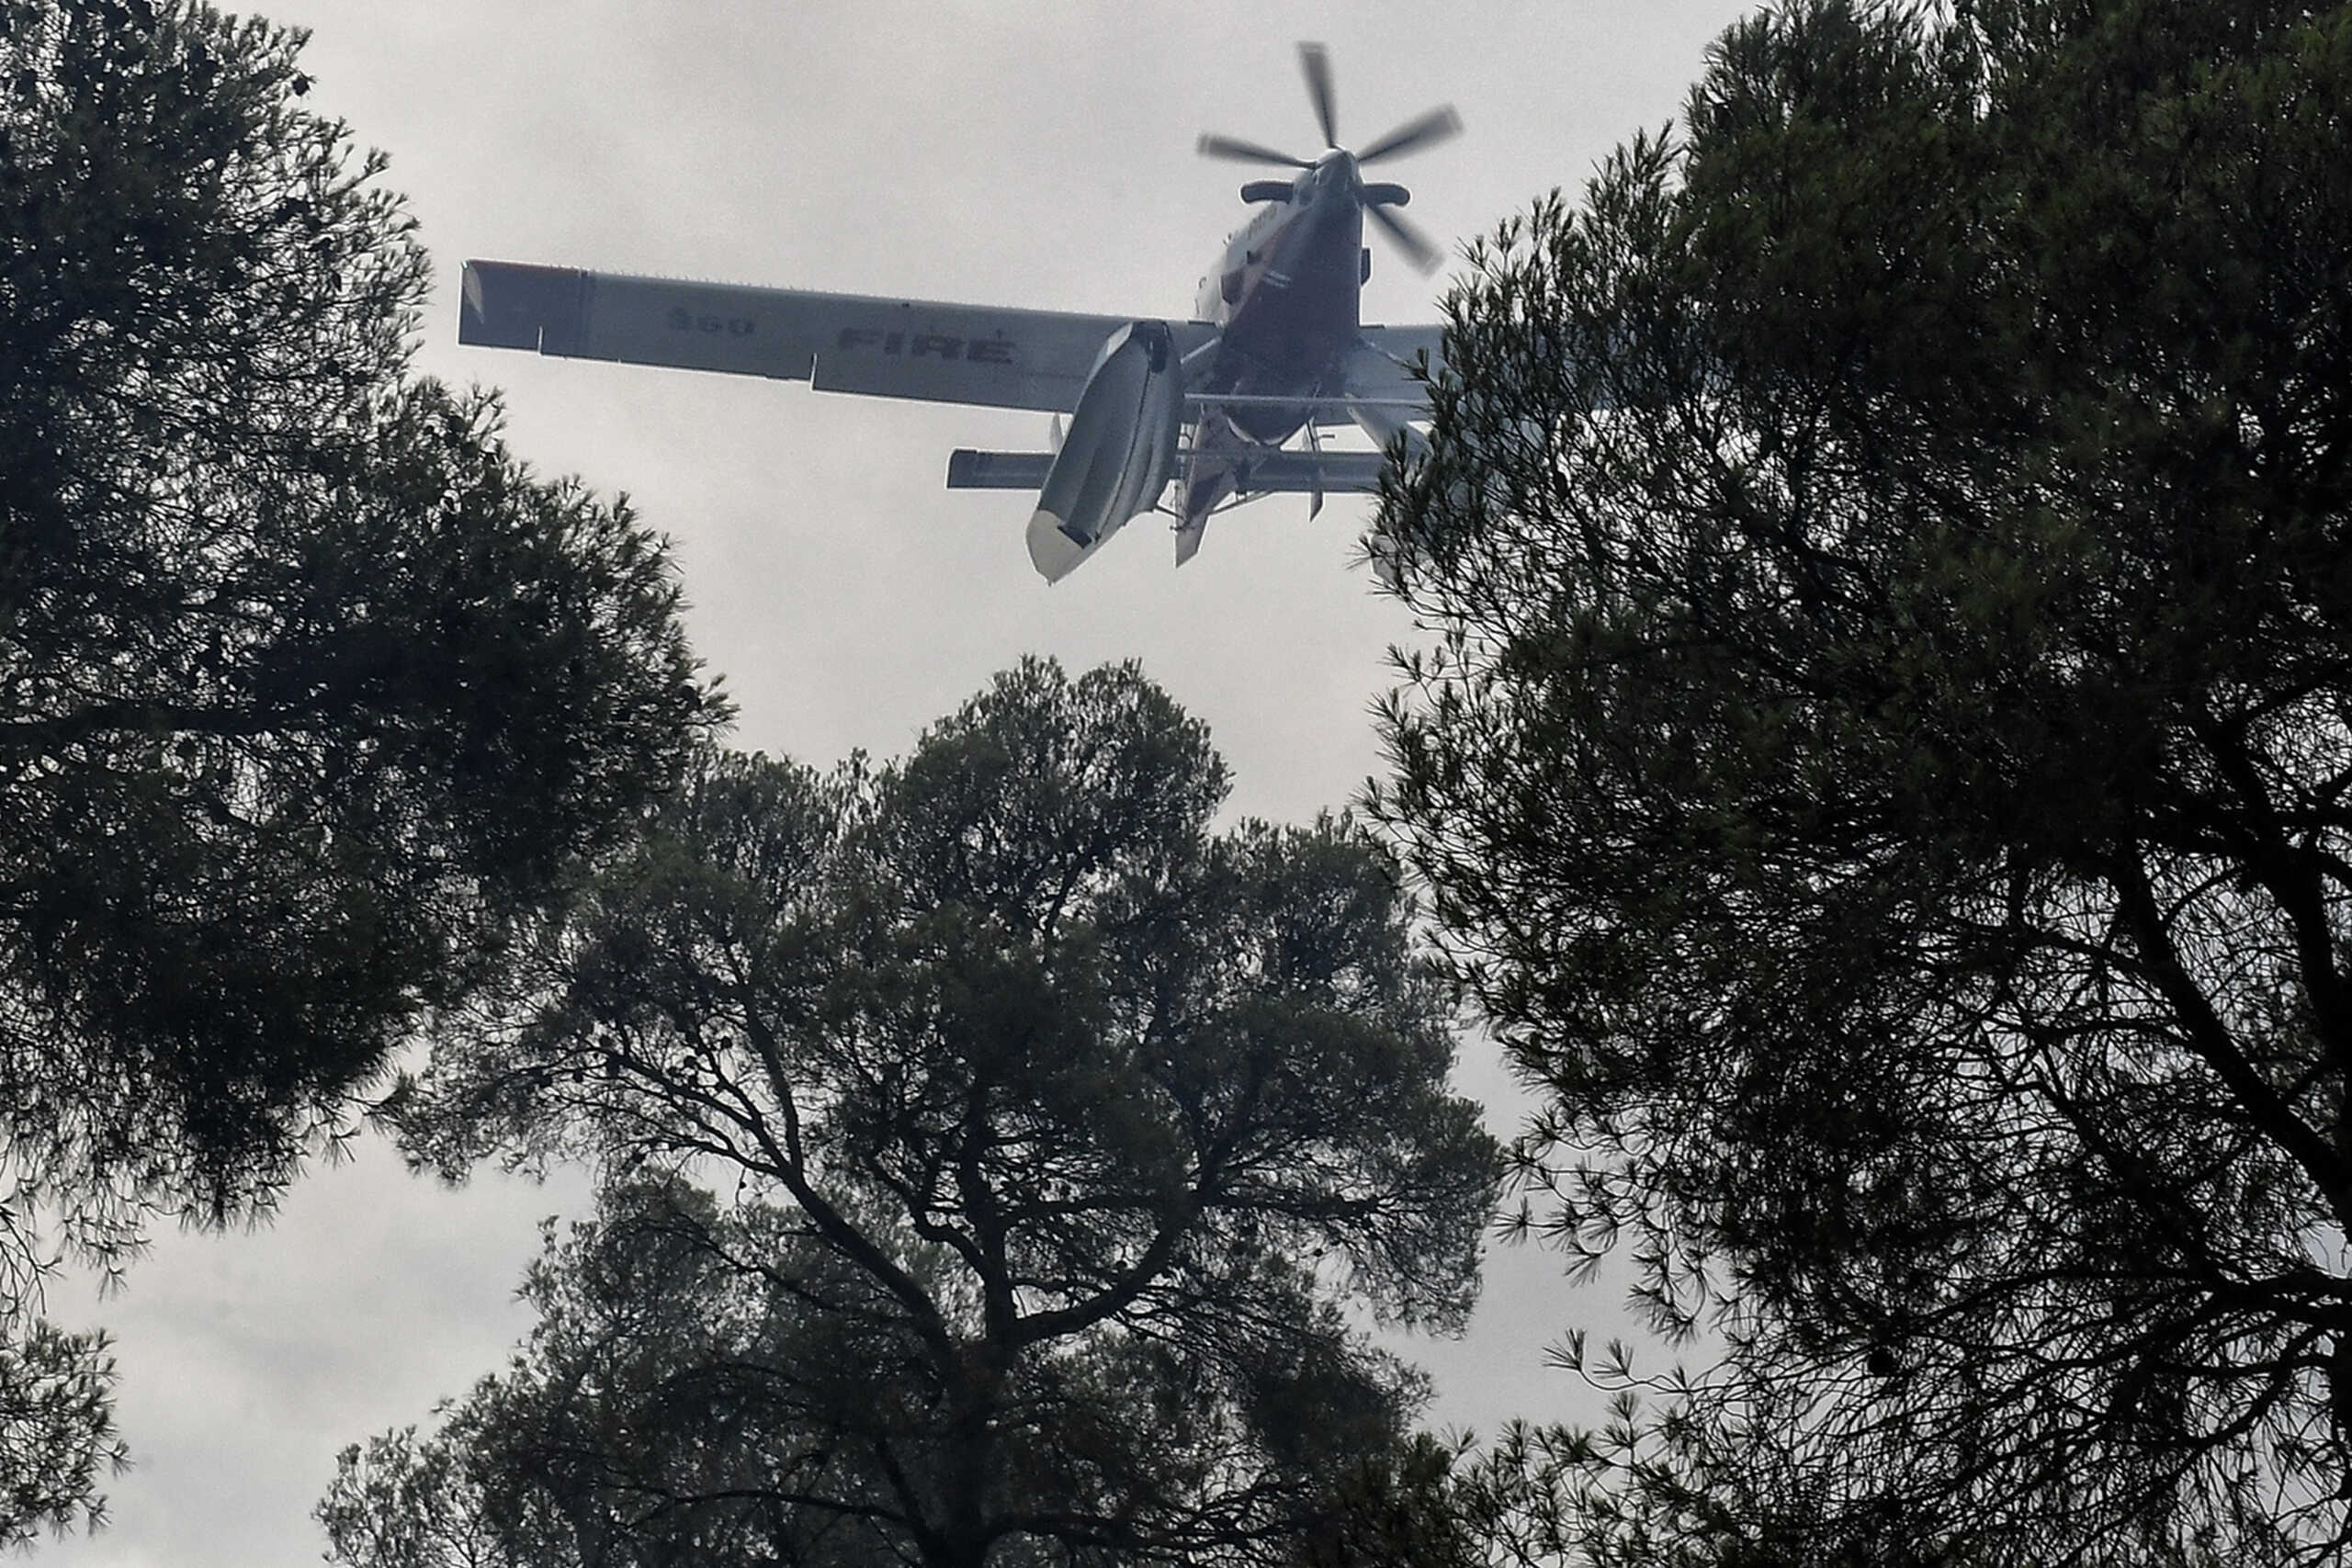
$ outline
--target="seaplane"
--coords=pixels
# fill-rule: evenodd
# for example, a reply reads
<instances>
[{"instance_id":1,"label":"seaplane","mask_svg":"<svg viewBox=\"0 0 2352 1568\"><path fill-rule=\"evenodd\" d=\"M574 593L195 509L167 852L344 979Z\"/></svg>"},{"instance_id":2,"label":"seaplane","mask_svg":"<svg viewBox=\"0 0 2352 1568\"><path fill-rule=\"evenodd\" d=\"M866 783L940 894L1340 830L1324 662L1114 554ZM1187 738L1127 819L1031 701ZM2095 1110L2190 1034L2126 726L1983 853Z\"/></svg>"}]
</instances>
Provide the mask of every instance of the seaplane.
<instances>
[{"instance_id":1,"label":"seaplane","mask_svg":"<svg viewBox=\"0 0 2352 1568\"><path fill-rule=\"evenodd\" d=\"M1429 110L1355 151L1339 145L1330 59L1322 45L1303 43L1298 54L1325 151L1309 158L1225 135L1203 134L1196 148L1204 156L1294 171L1241 186L1252 215L1228 237L1187 319L1134 318L696 282L480 259L463 265L459 342L548 355L803 380L818 390L1044 412L1053 415L1045 453L955 450L947 466L948 488L1037 491L1026 536L1031 562L1049 583L1068 576L1136 516L1150 510L1171 517L1179 567L1198 552L1209 517L1267 494L1306 493L1312 516L1327 493L1373 491L1394 443L1411 440L1443 352L1440 326L1364 324L1359 300L1374 260L1364 243L1367 219L1425 276L1442 259L1437 247L1397 212L1410 198L1404 186L1365 180L1366 166L1425 150L1462 130L1451 105ZM1382 450L1328 446L1323 432L1352 426Z\"/></svg>"}]
</instances>

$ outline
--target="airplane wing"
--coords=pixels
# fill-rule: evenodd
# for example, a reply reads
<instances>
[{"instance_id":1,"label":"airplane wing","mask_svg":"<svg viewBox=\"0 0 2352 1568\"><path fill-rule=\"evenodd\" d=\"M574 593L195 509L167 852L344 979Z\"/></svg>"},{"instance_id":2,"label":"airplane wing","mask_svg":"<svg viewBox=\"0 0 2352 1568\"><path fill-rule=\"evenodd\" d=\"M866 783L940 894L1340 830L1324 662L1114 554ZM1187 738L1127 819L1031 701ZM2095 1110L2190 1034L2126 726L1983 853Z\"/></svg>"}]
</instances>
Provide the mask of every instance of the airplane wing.
<instances>
[{"instance_id":1,"label":"airplane wing","mask_svg":"<svg viewBox=\"0 0 2352 1568\"><path fill-rule=\"evenodd\" d=\"M459 342L532 350L542 354L806 380L817 389L1068 413L1074 410L1086 378L1109 335L1135 319L685 281L480 260L464 264ZM1177 350L1186 354L1216 333L1209 322L1170 321Z\"/></svg>"},{"instance_id":2,"label":"airplane wing","mask_svg":"<svg viewBox=\"0 0 2352 1568\"><path fill-rule=\"evenodd\" d=\"M1405 417L1420 417L1417 411L1426 404L1426 389L1414 374L1414 367L1425 356L1429 373L1433 376L1443 370L1443 327L1436 325L1367 325L1362 328L1356 344L1340 362L1344 396L1385 407L1400 424ZM1353 418L1342 409L1317 412L1317 423L1321 425L1345 425Z\"/></svg>"}]
</instances>

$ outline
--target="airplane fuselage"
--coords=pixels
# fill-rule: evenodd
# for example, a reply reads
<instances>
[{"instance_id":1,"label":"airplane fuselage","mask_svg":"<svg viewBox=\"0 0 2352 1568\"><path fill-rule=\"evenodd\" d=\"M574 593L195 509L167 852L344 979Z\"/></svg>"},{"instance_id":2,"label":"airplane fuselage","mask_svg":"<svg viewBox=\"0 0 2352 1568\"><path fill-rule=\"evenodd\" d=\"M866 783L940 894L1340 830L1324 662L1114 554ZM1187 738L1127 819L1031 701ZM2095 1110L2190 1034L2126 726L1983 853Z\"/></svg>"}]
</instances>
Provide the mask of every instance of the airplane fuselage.
<instances>
[{"instance_id":1,"label":"airplane fuselage","mask_svg":"<svg viewBox=\"0 0 2352 1568\"><path fill-rule=\"evenodd\" d=\"M1187 521L1196 521L1237 487L1254 452L1281 446L1313 416L1313 401L1334 385L1339 364L1359 337L1361 288L1370 270L1363 244L1363 186L1354 157L1334 148L1291 184L1289 199L1266 205L1228 239L1216 271L1204 280L1194 315L1221 328L1204 372L1190 378L1194 394L1207 399L1193 433L1183 508Z\"/></svg>"},{"instance_id":2,"label":"airplane fuselage","mask_svg":"<svg viewBox=\"0 0 2352 1568\"><path fill-rule=\"evenodd\" d=\"M1225 407L1237 432L1255 442L1276 446L1295 433L1309 412L1306 402L1322 391L1341 355L1354 344L1360 329L1360 290L1367 271L1359 178L1352 157L1335 149L1293 183L1291 200L1264 206L1227 241L1216 273L1204 280L1195 314L1222 327L1207 372L1193 382L1202 393L1272 400L1298 399L1298 405L1238 400Z\"/></svg>"}]
</instances>

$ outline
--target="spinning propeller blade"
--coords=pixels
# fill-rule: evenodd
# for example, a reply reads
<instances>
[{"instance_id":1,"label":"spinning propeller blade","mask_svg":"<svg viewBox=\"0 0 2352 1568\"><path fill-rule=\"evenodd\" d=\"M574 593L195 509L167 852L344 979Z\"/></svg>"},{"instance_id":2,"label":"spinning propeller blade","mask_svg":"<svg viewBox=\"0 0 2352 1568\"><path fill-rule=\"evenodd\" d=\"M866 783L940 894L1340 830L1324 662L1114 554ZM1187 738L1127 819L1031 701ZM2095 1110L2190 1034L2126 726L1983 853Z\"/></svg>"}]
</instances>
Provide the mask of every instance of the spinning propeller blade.
<instances>
[{"instance_id":1,"label":"spinning propeller blade","mask_svg":"<svg viewBox=\"0 0 2352 1568\"><path fill-rule=\"evenodd\" d=\"M1335 104L1332 77L1327 50L1319 43L1302 42L1299 46L1302 68L1306 81L1311 102L1327 148L1338 147L1335 125Z\"/></svg>"},{"instance_id":2,"label":"spinning propeller blade","mask_svg":"<svg viewBox=\"0 0 2352 1568\"><path fill-rule=\"evenodd\" d=\"M1305 169L1314 167L1313 163L1257 143L1211 133L1204 133L1195 145L1200 155L1224 160L1275 164Z\"/></svg>"},{"instance_id":3,"label":"spinning propeller blade","mask_svg":"<svg viewBox=\"0 0 2352 1568\"><path fill-rule=\"evenodd\" d=\"M1425 276L1433 272L1442 259L1442 252L1417 228L1395 211L1392 203L1367 206L1366 213L1404 253L1409 263Z\"/></svg>"},{"instance_id":4,"label":"spinning propeller blade","mask_svg":"<svg viewBox=\"0 0 2352 1568\"><path fill-rule=\"evenodd\" d=\"M1462 130L1462 120L1450 104L1429 111L1390 132L1356 154L1359 164L1403 155L1453 137Z\"/></svg>"}]
</instances>

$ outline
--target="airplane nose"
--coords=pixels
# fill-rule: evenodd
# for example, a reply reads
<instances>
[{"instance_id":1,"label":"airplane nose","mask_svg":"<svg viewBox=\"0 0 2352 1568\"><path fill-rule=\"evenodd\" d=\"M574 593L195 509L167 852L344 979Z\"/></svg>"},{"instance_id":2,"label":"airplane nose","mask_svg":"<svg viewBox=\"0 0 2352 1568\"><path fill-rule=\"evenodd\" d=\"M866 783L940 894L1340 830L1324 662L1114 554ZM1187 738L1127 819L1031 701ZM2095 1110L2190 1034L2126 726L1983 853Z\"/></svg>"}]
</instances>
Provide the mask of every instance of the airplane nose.
<instances>
[{"instance_id":1,"label":"airplane nose","mask_svg":"<svg viewBox=\"0 0 2352 1568\"><path fill-rule=\"evenodd\" d=\"M1315 175L1317 198L1327 204L1353 203L1360 199L1363 185L1357 160L1346 150L1333 149L1318 161Z\"/></svg>"}]
</instances>

